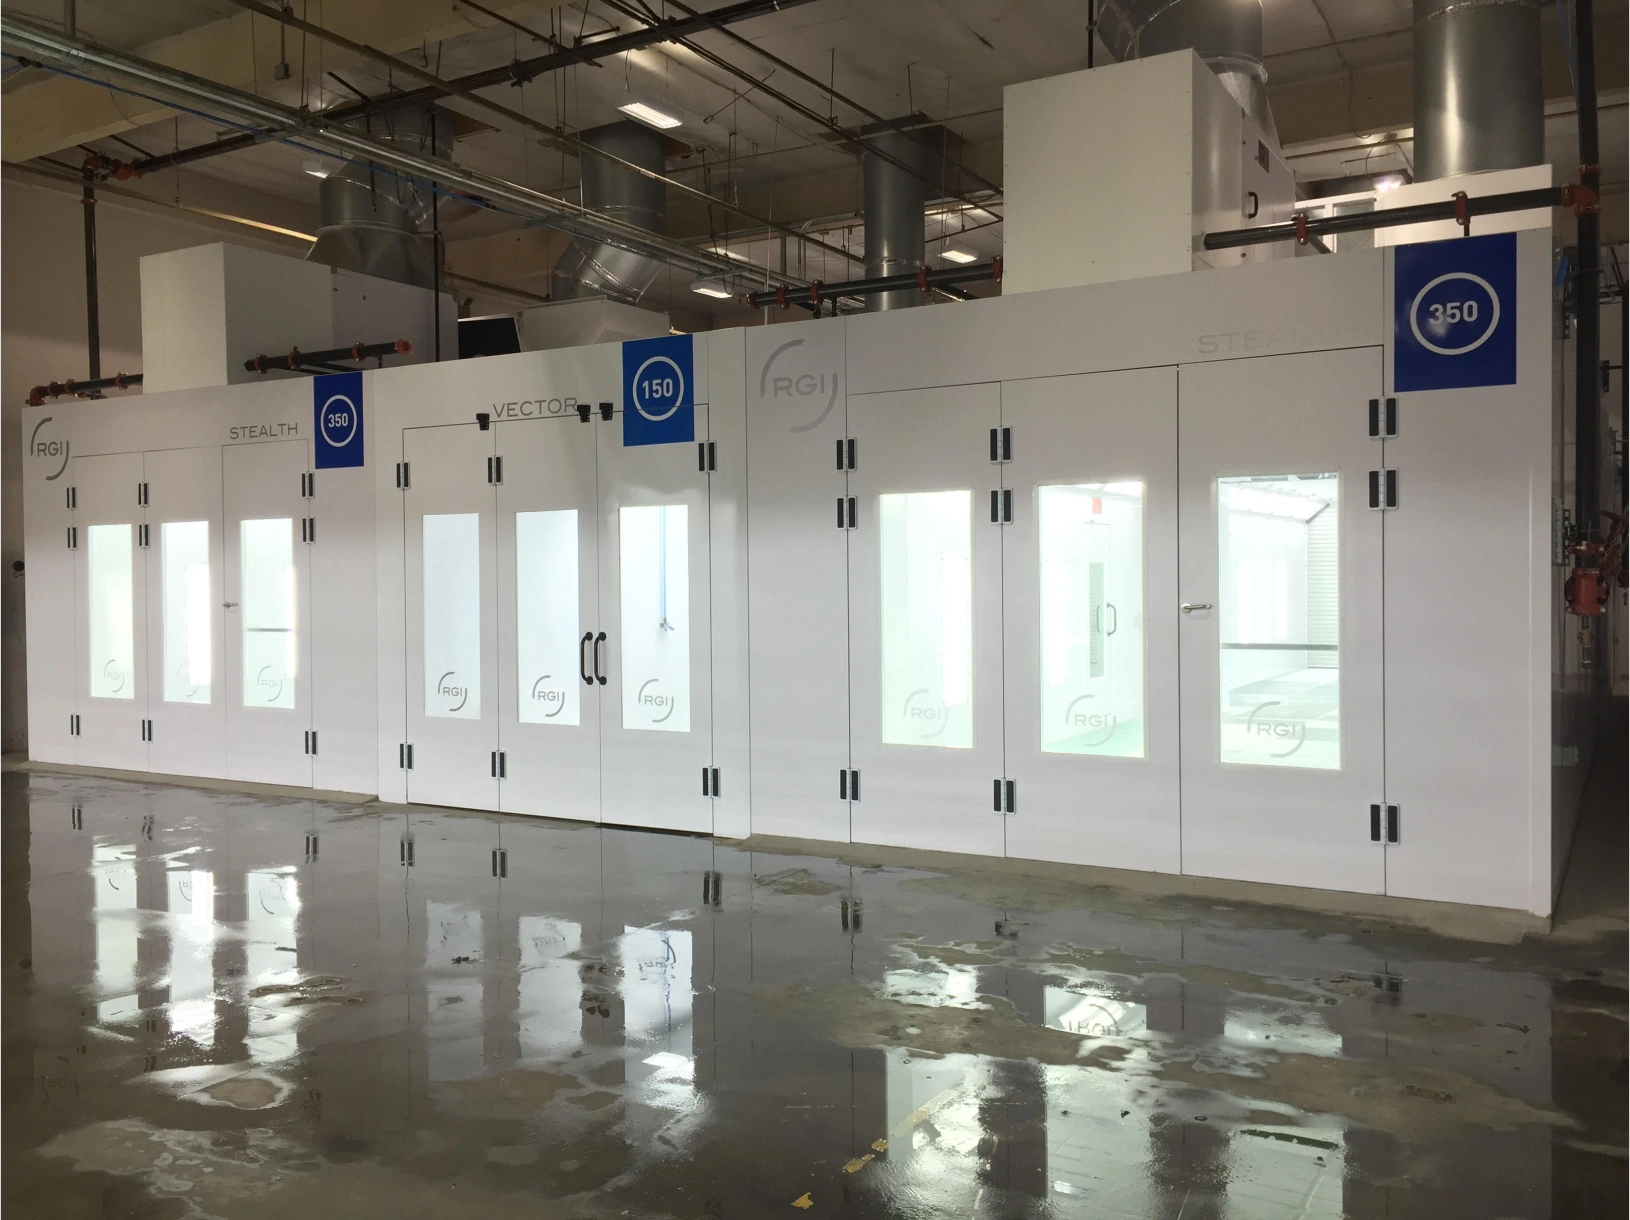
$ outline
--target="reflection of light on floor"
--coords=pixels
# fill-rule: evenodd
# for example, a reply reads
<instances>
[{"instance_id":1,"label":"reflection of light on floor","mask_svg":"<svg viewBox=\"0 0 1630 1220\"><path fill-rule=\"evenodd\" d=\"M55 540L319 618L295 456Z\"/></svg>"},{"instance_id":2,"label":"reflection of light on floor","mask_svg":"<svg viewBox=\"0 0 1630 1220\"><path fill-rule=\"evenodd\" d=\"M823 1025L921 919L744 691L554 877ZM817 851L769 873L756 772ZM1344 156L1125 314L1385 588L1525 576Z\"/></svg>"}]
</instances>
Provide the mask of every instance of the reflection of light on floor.
<instances>
[{"instance_id":1,"label":"reflection of light on floor","mask_svg":"<svg viewBox=\"0 0 1630 1220\"><path fill-rule=\"evenodd\" d=\"M138 931L132 917L122 912L133 912L138 904L134 845L96 844L93 849L94 898L96 912L95 935L96 983L98 993L111 996L97 1004L98 1022L113 1024L132 1018L139 1010L139 1001L135 994L138 953Z\"/></svg>"},{"instance_id":2,"label":"reflection of light on floor","mask_svg":"<svg viewBox=\"0 0 1630 1220\"><path fill-rule=\"evenodd\" d=\"M293 865L274 869L252 870L245 875L247 926L245 976L249 988L272 983L292 982L298 980L298 918L300 910L299 879ZM291 1057L299 1051L294 1016L286 1013L260 1012L253 1018L245 1042L252 1060L267 1064Z\"/></svg>"},{"instance_id":3,"label":"reflection of light on floor","mask_svg":"<svg viewBox=\"0 0 1630 1220\"><path fill-rule=\"evenodd\" d=\"M883 995L893 1001L931 1007L950 1007L987 1010L990 1006L979 998L978 975L976 968L964 965L954 965L946 969L928 970L901 969L886 972L883 977Z\"/></svg>"},{"instance_id":4,"label":"reflection of light on floor","mask_svg":"<svg viewBox=\"0 0 1630 1220\"><path fill-rule=\"evenodd\" d=\"M1045 1024L1049 1027L1084 1036L1124 1036L1144 1030L1147 1025L1147 1011L1145 1006L1124 1001L1107 994L1050 986L1045 987Z\"/></svg>"},{"instance_id":5,"label":"reflection of light on floor","mask_svg":"<svg viewBox=\"0 0 1630 1220\"><path fill-rule=\"evenodd\" d=\"M690 1058L669 1052L659 1052L644 1059L644 1064L658 1068L663 1073L688 1080L694 1078L694 1061Z\"/></svg>"},{"instance_id":6,"label":"reflection of light on floor","mask_svg":"<svg viewBox=\"0 0 1630 1220\"><path fill-rule=\"evenodd\" d=\"M570 1054L581 1044L582 1012L582 989L577 960L571 956L582 947L581 925L545 916L522 915L518 921L519 956L518 1003L518 1034L522 1059L558 1059Z\"/></svg>"},{"instance_id":7,"label":"reflection of light on floor","mask_svg":"<svg viewBox=\"0 0 1630 1220\"><path fill-rule=\"evenodd\" d=\"M1343 1044L1341 1035L1330 1030L1319 1016L1310 1012L1299 1015L1296 1023L1288 1024L1262 1013L1239 1011L1226 1016L1224 1026L1224 1037L1229 1041L1286 1054L1296 1053L1338 1058L1342 1054Z\"/></svg>"},{"instance_id":8,"label":"reflection of light on floor","mask_svg":"<svg viewBox=\"0 0 1630 1220\"><path fill-rule=\"evenodd\" d=\"M214 1047L215 1014L213 957L215 941L213 874L207 870L168 869L167 874L167 907L173 918L171 925L169 997L169 1022L172 1032L185 1033L195 1044L206 1049Z\"/></svg>"},{"instance_id":9,"label":"reflection of light on floor","mask_svg":"<svg viewBox=\"0 0 1630 1220\"><path fill-rule=\"evenodd\" d=\"M692 1026L693 989L692 974L692 934L686 930L626 927L618 945L626 1043L630 1048L650 1049L640 1062L657 1070L645 1080L643 1100L654 1106L679 1110L689 1109L695 1102Z\"/></svg>"},{"instance_id":10,"label":"reflection of light on floor","mask_svg":"<svg viewBox=\"0 0 1630 1220\"><path fill-rule=\"evenodd\" d=\"M1299 1127L1292 1130L1246 1129L1235 1132L1230 1144L1227 1192L1229 1215L1249 1216L1254 1220L1339 1220L1343 1215L1343 1137L1340 1129Z\"/></svg>"},{"instance_id":11,"label":"reflection of light on floor","mask_svg":"<svg viewBox=\"0 0 1630 1220\"><path fill-rule=\"evenodd\" d=\"M428 1077L432 1082L469 1079L480 1076L484 1069L483 1019L484 991L481 977L448 977L448 972L467 970L481 960L483 947L482 911L465 905L427 901L425 905L426 923L426 1014L424 1031Z\"/></svg>"}]
</instances>

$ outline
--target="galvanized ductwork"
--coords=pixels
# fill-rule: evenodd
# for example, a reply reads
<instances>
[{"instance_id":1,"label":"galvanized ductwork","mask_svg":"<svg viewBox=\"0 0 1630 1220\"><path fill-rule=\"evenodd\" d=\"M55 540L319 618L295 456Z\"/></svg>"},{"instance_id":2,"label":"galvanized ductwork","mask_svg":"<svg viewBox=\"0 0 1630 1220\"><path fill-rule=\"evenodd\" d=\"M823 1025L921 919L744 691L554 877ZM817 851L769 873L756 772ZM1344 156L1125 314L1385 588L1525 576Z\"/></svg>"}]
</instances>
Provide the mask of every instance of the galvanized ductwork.
<instances>
[{"instance_id":1,"label":"galvanized ductwork","mask_svg":"<svg viewBox=\"0 0 1630 1220\"><path fill-rule=\"evenodd\" d=\"M364 162L346 162L324 179L320 189L320 224L307 260L430 289L435 285L435 269L418 231L433 210L431 184ZM395 110L370 120L368 135L409 152L432 156L446 156L451 125L444 114L439 123L433 106L422 104Z\"/></svg>"},{"instance_id":2,"label":"galvanized ductwork","mask_svg":"<svg viewBox=\"0 0 1630 1220\"><path fill-rule=\"evenodd\" d=\"M868 279L916 271L925 263L925 209L932 158L921 133L888 131L866 139L870 151L863 157L865 272ZM923 304L924 294L917 288L876 294L865 299L866 313L911 307Z\"/></svg>"},{"instance_id":3,"label":"galvanized ductwork","mask_svg":"<svg viewBox=\"0 0 1630 1220\"><path fill-rule=\"evenodd\" d=\"M1424 181L1462 173L1529 166L1544 162L1544 102L1541 63L1540 0L1414 0L1413 67L1415 181Z\"/></svg>"},{"instance_id":4,"label":"galvanized ductwork","mask_svg":"<svg viewBox=\"0 0 1630 1220\"><path fill-rule=\"evenodd\" d=\"M605 243L579 238L567 250L554 268L552 294L556 299L601 295L631 303L638 302L651 285L661 265L653 259ZM584 155L580 164L582 203L587 208L658 235L666 231L666 184L604 158ZM660 174L666 173L666 140L658 131L633 121L623 121L582 132L581 141L618 159Z\"/></svg>"},{"instance_id":5,"label":"galvanized ductwork","mask_svg":"<svg viewBox=\"0 0 1630 1220\"><path fill-rule=\"evenodd\" d=\"M1260 0L1105 0L1098 21L1098 34L1115 59L1125 61L1191 48L1196 52L1245 111L1277 143L1277 133L1266 95L1267 72L1262 62L1263 20Z\"/></svg>"}]
</instances>

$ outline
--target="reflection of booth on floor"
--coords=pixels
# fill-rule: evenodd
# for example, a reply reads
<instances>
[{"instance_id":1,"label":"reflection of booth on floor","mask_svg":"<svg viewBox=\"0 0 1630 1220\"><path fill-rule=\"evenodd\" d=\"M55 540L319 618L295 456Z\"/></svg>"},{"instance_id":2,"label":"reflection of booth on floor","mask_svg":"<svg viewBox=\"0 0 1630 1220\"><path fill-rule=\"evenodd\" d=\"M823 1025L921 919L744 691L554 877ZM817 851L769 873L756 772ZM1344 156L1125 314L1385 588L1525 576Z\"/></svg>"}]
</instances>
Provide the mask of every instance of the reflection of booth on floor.
<instances>
[{"instance_id":1,"label":"reflection of booth on floor","mask_svg":"<svg viewBox=\"0 0 1630 1220\"><path fill-rule=\"evenodd\" d=\"M1219 583L1222 761L1333 769L1340 768L1339 593L1337 475L1219 478Z\"/></svg>"}]
</instances>

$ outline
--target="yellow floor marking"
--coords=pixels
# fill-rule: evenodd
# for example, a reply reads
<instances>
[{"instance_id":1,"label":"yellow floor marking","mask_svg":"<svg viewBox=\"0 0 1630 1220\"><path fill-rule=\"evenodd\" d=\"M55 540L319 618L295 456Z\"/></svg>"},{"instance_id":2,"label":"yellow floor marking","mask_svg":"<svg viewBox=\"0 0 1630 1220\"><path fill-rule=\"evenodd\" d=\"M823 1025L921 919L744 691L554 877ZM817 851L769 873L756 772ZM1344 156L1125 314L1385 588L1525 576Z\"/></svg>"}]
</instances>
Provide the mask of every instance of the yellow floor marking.
<instances>
[{"instance_id":1,"label":"yellow floor marking","mask_svg":"<svg viewBox=\"0 0 1630 1220\"><path fill-rule=\"evenodd\" d=\"M844 1167L844 1171L852 1174L858 1171L875 1158L873 1154L868 1153L862 1157L850 1160Z\"/></svg>"},{"instance_id":2,"label":"yellow floor marking","mask_svg":"<svg viewBox=\"0 0 1630 1220\"><path fill-rule=\"evenodd\" d=\"M877 1152L882 1152L886 1150L889 1142L885 1139L879 1139L874 1141L870 1146Z\"/></svg>"},{"instance_id":3,"label":"yellow floor marking","mask_svg":"<svg viewBox=\"0 0 1630 1220\"><path fill-rule=\"evenodd\" d=\"M813 1207L813 1201L809 1193L807 1192L791 1203L793 1207L806 1210Z\"/></svg>"},{"instance_id":4,"label":"yellow floor marking","mask_svg":"<svg viewBox=\"0 0 1630 1220\"><path fill-rule=\"evenodd\" d=\"M915 1127L955 1097L957 1091L955 1087L945 1089L925 1103L895 1126L889 1133L892 1138L899 1138L907 1134Z\"/></svg>"}]
</instances>

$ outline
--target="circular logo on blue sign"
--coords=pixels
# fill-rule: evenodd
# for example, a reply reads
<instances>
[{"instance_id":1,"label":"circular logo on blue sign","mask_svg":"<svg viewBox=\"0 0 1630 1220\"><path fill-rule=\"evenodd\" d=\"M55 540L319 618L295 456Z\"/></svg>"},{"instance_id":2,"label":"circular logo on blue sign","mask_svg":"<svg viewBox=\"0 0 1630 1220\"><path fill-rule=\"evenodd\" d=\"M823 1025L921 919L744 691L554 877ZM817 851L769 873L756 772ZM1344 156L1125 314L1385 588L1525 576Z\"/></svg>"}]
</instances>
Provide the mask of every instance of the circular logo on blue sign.
<instances>
[{"instance_id":1,"label":"circular logo on blue sign","mask_svg":"<svg viewBox=\"0 0 1630 1220\"><path fill-rule=\"evenodd\" d=\"M344 448L355 437L360 415L353 402L346 395L336 394L325 401L320 414L320 427L324 441L332 448Z\"/></svg>"},{"instance_id":2,"label":"circular logo on blue sign","mask_svg":"<svg viewBox=\"0 0 1630 1220\"><path fill-rule=\"evenodd\" d=\"M1411 332L1423 348L1440 356L1460 356L1475 350L1492 338L1499 323L1501 311L1498 294L1487 280L1471 272L1457 271L1443 274L1428 282L1414 298L1409 311Z\"/></svg>"},{"instance_id":3,"label":"circular logo on blue sign","mask_svg":"<svg viewBox=\"0 0 1630 1220\"><path fill-rule=\"evenodd\" d=\"M660 422L669 418L679 409L685 392L684 377L679 365L670 357L658 355L648 358L637 369L632 380L633 405L638 414L652 422Z\"/></svg>"}]
</instances>

